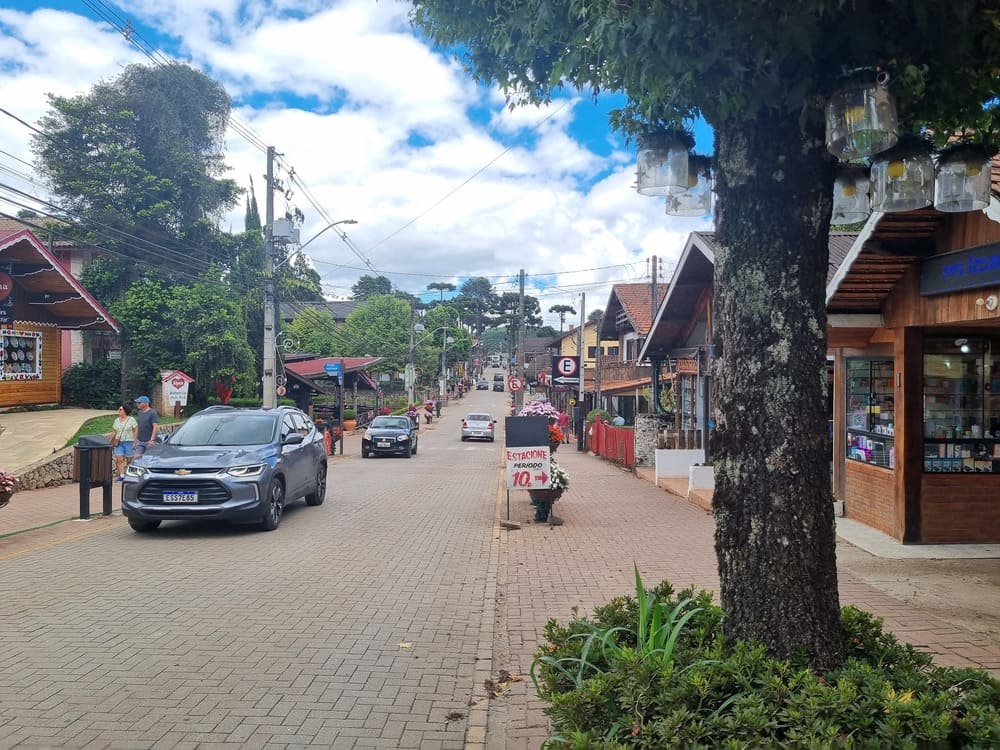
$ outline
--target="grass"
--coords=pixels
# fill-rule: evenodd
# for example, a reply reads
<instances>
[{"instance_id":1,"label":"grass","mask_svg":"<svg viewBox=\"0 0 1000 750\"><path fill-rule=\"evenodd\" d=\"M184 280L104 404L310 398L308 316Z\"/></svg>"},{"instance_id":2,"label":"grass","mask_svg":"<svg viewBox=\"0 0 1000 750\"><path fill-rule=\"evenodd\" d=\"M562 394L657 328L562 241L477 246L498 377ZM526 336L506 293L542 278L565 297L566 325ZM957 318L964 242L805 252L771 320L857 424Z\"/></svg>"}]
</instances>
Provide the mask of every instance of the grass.
<instances>
[{"instance_id":1,"label":"grass","mask_svg":"<svg viewBox=\"0 0 1000 750\"><path fill-rule=\"evenodd\" d=\"M84 422L76 432L67 442L64 447L75 445L79 438L84 435L89 435L102 434L107 435L111 433L114 420L116 419L116 415L110 414L105 416L95 417ZM161 415L160 419L160 423L165 425L184 421L170 416Z\"/></svg>"}]
</instances>

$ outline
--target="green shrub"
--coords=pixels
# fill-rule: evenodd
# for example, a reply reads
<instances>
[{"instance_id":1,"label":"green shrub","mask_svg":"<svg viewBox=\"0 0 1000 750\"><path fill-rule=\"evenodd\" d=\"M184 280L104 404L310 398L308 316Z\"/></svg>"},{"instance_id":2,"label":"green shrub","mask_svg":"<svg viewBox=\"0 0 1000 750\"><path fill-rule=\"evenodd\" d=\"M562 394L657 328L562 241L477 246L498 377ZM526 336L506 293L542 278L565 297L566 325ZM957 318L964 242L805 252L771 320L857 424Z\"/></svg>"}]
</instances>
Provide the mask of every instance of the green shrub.
<instances>
[{"instance_id":1,"label":"green shrub","mask_svg":"<svg viewBox=\"0 0 1000 750\"><path fill-rule=\"evenodd\" d=\"M62 376L62 391L64 403L91 409L115 410L121 402L121 369L119 360L100 360L92 363L78 363L67 369Z\"/></svg>"},{"instance_id":2,"label":"green shrub","mask_svg":"<svg viewBox=\"0 0 1000 750\"><path fill-rule=\"evenodd\" d=\"M531 668L538 695L548 701L555 734L545 744L551 748L679 748L702 747L767 748L1000 748L1000 683L983 671L933 666L931 658L883 631L880 620L851 606L841 609L841 630L847 657L843 665L822 675L812 672L805 663L771 658L761 644L727 642L722 632L723 613L706 592L682 591L675 597L669 582L645 593L637 573L637 597L620 597L594 610L593 618L575 618L564 626L551 619L544 628L545 639ZM670 620L669 613L684 613Z\"/></svg>"},{"instance_id":3,"label":"green shrub","mask_svg":"<svg viewBox=\"0 0 1000 750\"><path fill-rule=\"evenodd\" d=\"M343 413L343 420L355 420L357 417L356 410L351 408L344 408Z\"/></svg>"},{"instance_id":4,"label":"green shrub","mask_svg":"<svg viewBox=\"0 0 1000 750\"><path fill-rule=\"evenodd\" d=\"M596 417L600 415L602 422L610 422L612 418L610 412L601 408L590 410L586 417L586 422L592 422L596 421Z\"/></svg>"}]
</instances>

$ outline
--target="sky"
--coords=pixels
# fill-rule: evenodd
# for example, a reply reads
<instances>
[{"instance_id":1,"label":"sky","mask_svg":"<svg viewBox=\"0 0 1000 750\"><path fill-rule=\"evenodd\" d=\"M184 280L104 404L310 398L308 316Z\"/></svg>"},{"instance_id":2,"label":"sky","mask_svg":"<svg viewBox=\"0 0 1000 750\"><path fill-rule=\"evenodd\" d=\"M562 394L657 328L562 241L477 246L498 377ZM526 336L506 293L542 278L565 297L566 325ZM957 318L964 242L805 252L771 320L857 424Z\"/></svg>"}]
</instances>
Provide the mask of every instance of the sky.
<instances>
[{"instance_id":1,"label":"sky","mask_svg":"<svg viewBox=\"0 0 1000 750\"><path fill-rule=\"evenodd\" d=\"M276 197L276 215L297 209L306 216L299 235L330 299L346 299L360 275L384 274L398 288L429 300L439 296L426 286L437 281L458 285L471 276L489 277L498 293L517 290L519 269L526 271L526 292L538 297L546 324L559 328L559 315L546 312L554 305L572 305L579 315L584 293L587 313L606 306L612 283L649 281L650 258L659 256L660 281L667 281L690 232L712 230L711 219L667 217L662 199L642 196L635 191L635 147L610 130L607 113L622 102L620 98L566 92L547 107L508 107L501 91L476 84L449 53L432 48L409 23L410 3L391 0L119 0L0 0L0 108L32 125L47 111L46 94L79 95L133 63L153 65L149 53L191 64L222 84L232 98L236 126L228 130L226 160L231 178L247 189L252 177L263 216L267 144L280 153L278 176L289 191ZM31 169L30 128L0 112L0 183L48 198L41 178ZM224 230L243 230L243 204L218 222ZM696 129L699 153L711 153L711 133ZM16 213L6 189L0 186L0 211ZM323 232L331 221L357 221Z\"/></svg>"}]
</instances>

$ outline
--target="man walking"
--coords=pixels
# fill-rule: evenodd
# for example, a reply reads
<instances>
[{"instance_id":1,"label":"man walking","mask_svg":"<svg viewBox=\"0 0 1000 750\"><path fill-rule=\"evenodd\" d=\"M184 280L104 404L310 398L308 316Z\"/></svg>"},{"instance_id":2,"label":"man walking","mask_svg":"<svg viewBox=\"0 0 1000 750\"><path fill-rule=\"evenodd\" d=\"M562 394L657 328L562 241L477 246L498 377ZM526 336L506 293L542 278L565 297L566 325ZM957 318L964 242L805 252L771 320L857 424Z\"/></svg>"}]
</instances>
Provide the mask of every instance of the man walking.
<instances>
[{"instance_id":1,"label":"man walking","mask_svg":"<svg viewBox=\"0 0 1000 750\"><path fill-rule=\"evenodd\" d=\"M143 455L148 448L154 446L159 427L159 415L150 405L150 400L147 396L143 395L134 399L138 409L136 420L138 424L136 439L134 450L137 456Z\"/></svg>"}]
</instances>

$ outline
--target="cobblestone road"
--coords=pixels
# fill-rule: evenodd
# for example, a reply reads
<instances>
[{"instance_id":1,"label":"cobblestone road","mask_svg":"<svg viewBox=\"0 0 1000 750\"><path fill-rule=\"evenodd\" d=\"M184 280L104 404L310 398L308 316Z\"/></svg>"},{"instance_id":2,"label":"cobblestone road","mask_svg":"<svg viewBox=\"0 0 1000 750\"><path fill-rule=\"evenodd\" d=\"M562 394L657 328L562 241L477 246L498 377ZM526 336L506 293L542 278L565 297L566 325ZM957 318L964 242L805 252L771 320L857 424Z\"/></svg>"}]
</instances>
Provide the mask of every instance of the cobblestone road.
<instances>
[{"instance_id":1,"label":"cobblestone road","mask_svg":"<svg viewBox=\"0 0 1000 750\"><path fill-rule=\"evenodd\" d=\"M467 738L485 737L485 704L469 706L484 694L492 643L492 621L497 547L494 524L499 476L499 444L466 444L458 439L461 401L439 425L422 430L418 455L411 459L339 457L331 465L328 501L321 507L290 506L278 531L265 533L222 526L165 523L156 534L138 535L125 526L4 560L0 580L0 747L302 747L463 748Z\"/></svg>"}]
</instances>

